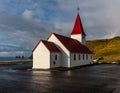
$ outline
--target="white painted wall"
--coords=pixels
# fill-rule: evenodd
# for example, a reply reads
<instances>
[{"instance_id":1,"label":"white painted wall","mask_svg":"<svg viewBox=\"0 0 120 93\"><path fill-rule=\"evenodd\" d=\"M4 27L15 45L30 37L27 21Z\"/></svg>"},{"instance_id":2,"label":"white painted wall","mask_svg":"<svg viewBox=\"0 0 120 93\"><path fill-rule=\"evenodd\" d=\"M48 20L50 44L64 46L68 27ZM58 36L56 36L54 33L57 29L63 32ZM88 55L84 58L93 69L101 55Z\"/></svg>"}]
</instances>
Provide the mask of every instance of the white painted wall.
<instances>
[{"instance_id":1,"label":"white painted wall","mask_svg":"<svg viewBox=\"0 0 120 93\"><path fill-rule=\"evenodd\" d=\"M36 49L33 51L33 69L46 69L50 68L50 52L49 51L42 42L40 42Z\"/></svg>"},{"instance_id":2,"label":"white painted wall","mask_svg":"<svg viewBox=\"0 0 120 93\"><path fill-rule=\"evenodd\" d=\"M57 52L59 53L55 52L56 53L52 52L54 53L50 53L50 68L60 67L61 57L61 53ZM57 54L57 60L55 57Z\"/></svg>"},{"instance_id":3,"label":"white painted wall","mask_svg":"<svg viewBox=\"0 0 120 93\"><path fill-rule=\"evenodd\" d=\"M71 58L71 60L70 64L71 62L70 67L72 67L84 65L92 64L93 63L92 60L91 55L93 54L85 54L75 53L71 53L70 60ZM76 60L74 60L74 55L76 55ZM86 59L86 55L88 55L88 59ZM79 56L80 54L80 58L79 60ZM84 60L83 58L84 55Z\"/></svg>"},{"instance_id":4,"label":"white painted wall","mask_svg":"<svg viewBox=\"0 0 120 93\"><path fill-rule=\"evenodd\" d=\"M85 35L79 34L74 34L76 35L71 35L71 38L78 40L80 42L85 45L86 44L86 40Z\"/></svg>"},{"instance_id":5,"label":"white painted wall","mask_svg":"<svg viewBox=\"0 0 120 93\"><path fill-rule=\"evenodd\" d=\"M58 47L61 52L61 62L60 66L65 67L70 67L70 56L69 52L64 46L56 37L53 33L49 38L48 41L54 42Z\"/></svg>"}]
</instances>

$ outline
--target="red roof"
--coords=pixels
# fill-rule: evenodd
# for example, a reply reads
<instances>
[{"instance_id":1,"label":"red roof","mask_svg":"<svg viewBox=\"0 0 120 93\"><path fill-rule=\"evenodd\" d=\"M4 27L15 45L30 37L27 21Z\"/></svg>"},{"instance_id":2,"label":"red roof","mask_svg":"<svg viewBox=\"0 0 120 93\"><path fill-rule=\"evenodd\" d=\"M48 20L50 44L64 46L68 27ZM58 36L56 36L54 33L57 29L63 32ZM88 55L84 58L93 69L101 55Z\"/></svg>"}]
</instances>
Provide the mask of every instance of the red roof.
<instances>
[{"instance_id":1,"label":"red roof","mask_svg":"<svg viewBox=\"0 0 120 93\"><path fill-rule=\"evenodd\" d=\"M60 52L60 51L57 47L53 42L45 41L46 40L43 40L39 41L37 45L34 47L33 51L36 49L40 42L44 42L43 43L50 52Z\"/></svg>"},{"instance_id":2,"label":"red roof","mask_svg":"<svg viewBox=\"0 0 120 93\"><path fill-rule=\"evenodd\" d=\"M82 24L79 13L78 12L76 19L73 29L71 33L72 34L81 34L85 35L85 34Z\"/></svg>"},{"instance_id":3,"label":"red roof","mask_svg":"<svg viewBox=\"0 0 120 93\"><path fill-rule=\"evenodd\" d=\"M92 53L86 46L82 44L77 40L64 36L53 33L58 39L70 52L77 53L85 53L92 54Z\"/></svg>"},{"instance_id":4,"label":"red roof","mask_svg":"<svg viewBox=\"0 0 120 93\"><path fill-rule=\"evenodd\" d=\"M46 47L47 47L49 51L54 52L60 52L60 51L57 47L53 42L49 42L49 41L42 40L42 41Z\"/></svg>"}]
</instances>

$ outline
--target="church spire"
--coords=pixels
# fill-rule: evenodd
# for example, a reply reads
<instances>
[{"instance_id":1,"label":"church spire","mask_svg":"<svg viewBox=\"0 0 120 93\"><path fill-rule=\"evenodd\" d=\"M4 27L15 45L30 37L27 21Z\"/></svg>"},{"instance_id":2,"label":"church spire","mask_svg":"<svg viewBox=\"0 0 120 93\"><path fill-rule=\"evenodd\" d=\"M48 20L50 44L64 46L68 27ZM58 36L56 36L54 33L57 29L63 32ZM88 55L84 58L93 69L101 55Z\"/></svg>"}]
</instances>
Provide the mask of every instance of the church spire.
<instances>
[{"instance_id":1,"label":"church spire","mask_svg":"<svg viewBox=\"0 0 120 93\"><path fill-rule=\"evenodd\" d=\"M71 35L74 34L81 34L85 35L85 34L82 24L79 13L79 8L77 8L78 12L75 23L73 29L71 33Z\"/></svg>"},{"instance_id":2,"label":"church spire","mask_svg":"<svg viewBox=\"0 0 120 93\"><path fill-rule=\"evenodd\" d=\"M78 12L75 22L73 29L71 33L71 38L78 40L80 42L85 45L86 43L86 36L85 38L86 35L84 31L82 23L80 17L79 12L79 8L77 8Z\"/></svg>"}]
</instances>

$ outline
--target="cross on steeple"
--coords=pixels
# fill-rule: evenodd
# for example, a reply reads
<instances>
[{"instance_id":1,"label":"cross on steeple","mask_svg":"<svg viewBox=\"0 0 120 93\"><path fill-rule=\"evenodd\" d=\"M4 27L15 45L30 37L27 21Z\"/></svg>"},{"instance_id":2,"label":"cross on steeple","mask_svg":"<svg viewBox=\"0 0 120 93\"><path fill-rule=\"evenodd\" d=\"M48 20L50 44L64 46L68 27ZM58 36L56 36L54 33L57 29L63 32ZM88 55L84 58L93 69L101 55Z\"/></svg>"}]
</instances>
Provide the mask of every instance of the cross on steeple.
<instances>
[{"instance_id":1,"label":"cross on steeple","mask_svg":"<svg viewBox=\"0 0 120 93\"><path fill-rule=\"evenodd\" d=\"M79 13L80 8L78 7L77 9Z\"/></svg>"}]
</instances>

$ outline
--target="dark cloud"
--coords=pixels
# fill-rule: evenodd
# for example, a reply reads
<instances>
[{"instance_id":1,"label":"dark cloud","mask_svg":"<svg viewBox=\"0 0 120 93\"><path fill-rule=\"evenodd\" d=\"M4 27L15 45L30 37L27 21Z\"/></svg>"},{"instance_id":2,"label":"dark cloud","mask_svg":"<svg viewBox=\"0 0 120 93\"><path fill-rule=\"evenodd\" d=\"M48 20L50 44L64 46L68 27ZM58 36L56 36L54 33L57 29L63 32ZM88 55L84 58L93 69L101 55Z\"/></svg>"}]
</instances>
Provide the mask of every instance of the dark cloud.
<instances>
[{"instance_id":1,"label":"dark cloud","mask_svg":"<svg viewBox=\"0 0 120 93\"><path fill-rule=\"evenodd\" d=\"M50 33L55 32L57 32L61 29L58 29L52 24L31 19L25 19L24 17L11 14L0 14L0 33L2 36L5 32L5 35L0 39L3 39L4 45L5 46L1 45L0 48L1 50L0 51L19 51L17 50L22 51L28 51L25 47L29 48L29 51L31 51L37 42L41 39L46 39ZM20 46L19 47L11 46L13 45L9 46L9 44L12 44L13 42L16 46Z\"/></svg>"},{"instance_id":2,"label":"dark cloud","mask_svg":"<svg viewBox=\"0 0 120 93\"><path fill-rule=\"evenodd\" d=\"M8 55L14 51L16 53L14 54L20 53L24 53L28 54L27 50L28 51L31 51L32 49L35 45L40 39L45 39L51 34L49 33L55 32L60 34L67 35L69 36L71 31L75 20L77 9L76 9L79 5L80 9L80 13L82 21L85 31L87 35L87 39L93 39L108 38L120 35L120 20L119 22L120 16L119 10L120 0L90 0L51 0L53 1L45 0L1 0L0 3L1 8L0 9L0 41L3 43L0 43L0 55L5 54L3 55Z\"/></svg>"}]
</instances>

